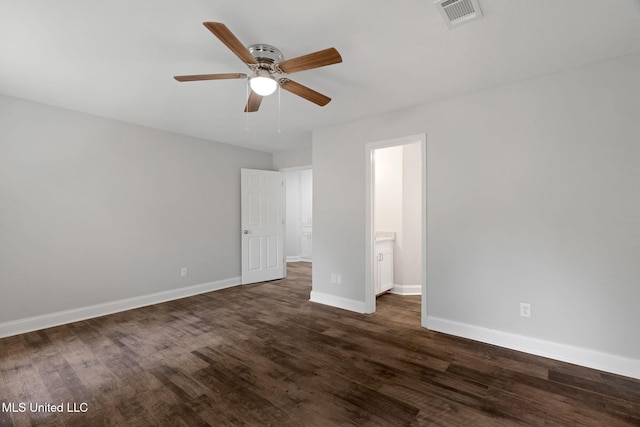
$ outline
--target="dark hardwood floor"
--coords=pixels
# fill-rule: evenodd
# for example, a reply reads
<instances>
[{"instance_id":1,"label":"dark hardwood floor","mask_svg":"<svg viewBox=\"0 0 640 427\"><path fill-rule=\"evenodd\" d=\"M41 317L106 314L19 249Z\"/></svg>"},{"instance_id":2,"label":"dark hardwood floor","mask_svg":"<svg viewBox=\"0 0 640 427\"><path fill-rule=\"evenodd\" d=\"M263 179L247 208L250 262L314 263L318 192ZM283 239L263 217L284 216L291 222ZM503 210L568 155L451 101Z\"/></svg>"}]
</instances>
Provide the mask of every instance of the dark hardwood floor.
<instances>
[{"instance_id":1,"label":"dark hardwood floor","mask_svg":"<svg viewBox=\"0 0 640 427\"><path fill-rule=\"evenodd\" d=\"M215 425L292 426L368 425L373 426L492 426L539 425L640 426L640 381L428 331L420 327L420 297L380 296L376 315L360 315L309 302L310 264L291 263L287 280L237 287L0 340L0 426L90 426L111 425L134 426L198 426ZM63 405L63 413L53 412L51 407L29 408L34 404Z\"/></svg>"}]
</instances>

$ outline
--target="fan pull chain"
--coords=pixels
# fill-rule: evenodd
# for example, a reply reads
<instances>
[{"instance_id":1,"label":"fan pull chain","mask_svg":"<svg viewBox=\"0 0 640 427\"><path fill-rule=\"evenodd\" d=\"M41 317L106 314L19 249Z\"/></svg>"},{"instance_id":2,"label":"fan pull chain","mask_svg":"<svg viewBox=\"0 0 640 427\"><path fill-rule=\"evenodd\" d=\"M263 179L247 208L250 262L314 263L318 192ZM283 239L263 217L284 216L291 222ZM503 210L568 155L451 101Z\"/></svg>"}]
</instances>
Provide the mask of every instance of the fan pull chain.
<instances>
[{"instance_id":1,"label":"fan pull chain","mask_svg":"<svg viewBox=\"0 0 640 427\"><path fill-rule=\"evenodd\" d=\"M278 134L281 134L281 87L278 83Z\"/></svg>"},{"instance_id":2,"label":"fan pull chain","mask_svg":"<svg viewBox=\"0 0 640 427\"><path fill-rule=\"evenodd\" d=\"M245 130L248 131L249 131L249 112L247 107L245 107L246 111L245 113L246 115L246 125ZM247 105L248 107L249 91L249 81L247 78L246 91L246 95L245 99L247 99Z\"/></svg>"}]
</instances>

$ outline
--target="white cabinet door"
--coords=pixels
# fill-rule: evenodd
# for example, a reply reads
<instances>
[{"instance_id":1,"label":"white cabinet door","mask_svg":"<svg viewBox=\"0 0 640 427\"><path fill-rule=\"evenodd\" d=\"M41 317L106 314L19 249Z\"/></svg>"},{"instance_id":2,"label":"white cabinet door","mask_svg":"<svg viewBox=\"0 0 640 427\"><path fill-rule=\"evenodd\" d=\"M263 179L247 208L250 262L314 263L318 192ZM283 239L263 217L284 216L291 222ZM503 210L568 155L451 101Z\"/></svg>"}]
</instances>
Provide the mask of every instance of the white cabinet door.
<instances>
[{"instance_id":1,"label":"white cabinet door","mask_svg":"<svg viewBox=\"0 0 640 427\"><path fill-rule=\"evenodd\" d=\"M385 292L389 290L393 287L393 251L388 249L380 252L379 255L378 268L378 272L379 292Z\"/></svg>"},{"instance_id":2,"label":"white cabinet door","mask_svg":"<svg viewBox=\"0 0 640 427\"><path fill-rule=\"evenodd\" d=\"M380 254L376 249L375 253L374 266L373 280L374 284L374 289L375 295L379 295L381 293L380 286L380 279L379 275L380 265Z\"/></svg>"},{"instance_id":3,"label":"white cabinet door","mask_svg":"<svg viewBox=\"0 0 640 427\"><path fill-rule=\"evenodd\" d=\"M393 286L394 278L393 261L393 246L394 242L390 240L375 243L374 283L376 295L390 290Z\"/></svg>"},{"instance_id":4,"label":"white cabinet door","mask_svg":"<svg viewBox=\"0 0 640 427\"><path fill-rule=\"evenodd\" d=\"M245 284L277 279L285 277L285 268L283 248L284 226L284 184L281 172L246 169L241 169L241 221L242 283Z\"/></svg>"}]
</instances>

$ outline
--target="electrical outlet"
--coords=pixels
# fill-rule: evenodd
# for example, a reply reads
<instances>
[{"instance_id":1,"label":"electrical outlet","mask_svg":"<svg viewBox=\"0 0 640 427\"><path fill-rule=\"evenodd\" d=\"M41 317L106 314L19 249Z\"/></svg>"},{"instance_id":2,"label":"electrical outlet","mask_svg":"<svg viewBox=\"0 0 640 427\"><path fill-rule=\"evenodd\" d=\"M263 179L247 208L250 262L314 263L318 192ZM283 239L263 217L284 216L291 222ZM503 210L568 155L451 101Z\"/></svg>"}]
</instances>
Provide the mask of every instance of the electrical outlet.
<instances>
[{"instance_id":1,"label":"electrical outlet","mask_svg":"<svg viewBox=\"0 0 640 427\"><path fill-rule=\"evenodd\" d=\"M331 276L331 282L332 284L336 284L337 280L337 275L334 273L332 273Z\"/></svg>"},{"instance_id":2,"label":"electrical outlet","mask_svg":"<svg viewBox=\"0 0 640 427\"><path fill-rule=\"evenodd\" d=\"M182 267L180 271L180 276L182 277L186 277L188 273L188 271L187 267Z\"/></svg>"},{"instance_id":3,"label":"electrical outlet","mask_svg":"<svg viewBox=\"0 0 640 427\"><path fill-rule=\"evenodd\" d=\"M531 317L531 305L528 303L520 303L520 316L525 317Z\"/></svg>"},{"instance_id":4,"label":"electrical outlet","mask_svg":"<svg viewBox=\"0 0 640 427\"><path fill-rule=\"evenodd\" d=\"M339 274L337 274L336 278L337 284L341 284L342 282L342 276Z\"/></svg>"}]
</instances>

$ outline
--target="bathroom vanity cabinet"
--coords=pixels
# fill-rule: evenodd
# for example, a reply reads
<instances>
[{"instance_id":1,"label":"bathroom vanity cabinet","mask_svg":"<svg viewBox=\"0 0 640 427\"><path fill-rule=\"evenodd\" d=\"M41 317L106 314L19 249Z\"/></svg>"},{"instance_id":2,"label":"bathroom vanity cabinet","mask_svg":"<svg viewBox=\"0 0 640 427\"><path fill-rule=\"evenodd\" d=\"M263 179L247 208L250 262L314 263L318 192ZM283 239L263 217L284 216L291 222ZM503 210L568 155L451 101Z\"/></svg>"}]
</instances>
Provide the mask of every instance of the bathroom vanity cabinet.
<instances>
[{"instance_id":1,"label":"bathroom vanity cabinet","mask_svg":"<svg viewBox=\"0 0 640 427\"><path fill-rule=\"evenodd\" d=\"M376 295L389 291L394 285L393 255L394 239L395 233L391 233L392 236L376 235L375 246L374 273L374 280Z\"/></svg>"}]
</instances>

